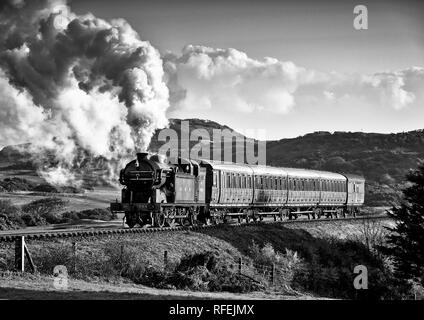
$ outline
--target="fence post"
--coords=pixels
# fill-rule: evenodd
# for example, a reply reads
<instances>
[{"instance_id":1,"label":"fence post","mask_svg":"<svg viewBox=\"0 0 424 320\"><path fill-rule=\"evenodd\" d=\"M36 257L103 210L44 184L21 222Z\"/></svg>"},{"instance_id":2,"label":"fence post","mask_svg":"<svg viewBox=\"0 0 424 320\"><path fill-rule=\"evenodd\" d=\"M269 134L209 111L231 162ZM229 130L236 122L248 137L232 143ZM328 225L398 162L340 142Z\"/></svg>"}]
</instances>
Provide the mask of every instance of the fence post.
<instances>
[{"instance_id":1,"label":"fence post","mask_svg":"<svg viewBox=\"0 0 424 320\"><path fill-rule=\"evenodd\" d=\"M16 239L15 244L15 269L18 271L24 272L25 270L25 240L24 236L21 236Z\"/></svg>"},{"instance_id":2,"label":"fence post","mask_svg":"<svg viewBox=\"0 0 424 320\"><path fill-rule=\"evenodd\" d=\"M166 269L168 264L168 252L166 249L164 252L164 269Z\"/></svg>"},{"instance_id":3,"label":"fence post","mask_svg":"<svg viewBox=\"0 0 424 320\"><path fill-rule=\"evenodd\" d=\"M276 284L275 283L275 265L273 262L271 273L271 277L272 285Z\"/></svg>"},{"instance_id":4,"label":"fence post","mask_svg":"<svg viewBox=\"0 0 424 320\"><path fill-rule=\"evenodd\" d=\"M123 262L124 248L124 244L121 244L120 249L120 253L119 262L122 269L123 266Z\"/></svg>"},{"instance_id":5,"label":"fence post","mask_svg":"<svg viewBox=\"0 0 424 320\"><path fill-rule=\"evenodd\" d=\"M240 275L242 272L242 257L240 257L238 263L238 271Z\"/></svg>"},{"instance_id":6,"label":"fence post","mask_svg":"<svg viewBox=\"0 0 424 320\"><path fill-rule=\"evenodd\" d=\"M75 242L72 243L73 255L73 272L76 273L77 269L77 243Z\"/></svg>"}]
</instances>

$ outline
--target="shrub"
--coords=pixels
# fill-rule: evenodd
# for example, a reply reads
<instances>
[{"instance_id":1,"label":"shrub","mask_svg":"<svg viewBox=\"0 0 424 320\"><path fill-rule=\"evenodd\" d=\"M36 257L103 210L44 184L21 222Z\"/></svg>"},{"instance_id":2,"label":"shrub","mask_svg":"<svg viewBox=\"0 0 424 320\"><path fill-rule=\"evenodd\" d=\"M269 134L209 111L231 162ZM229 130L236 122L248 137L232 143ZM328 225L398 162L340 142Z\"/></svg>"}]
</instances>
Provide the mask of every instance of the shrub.
<instances>
[{"instance_id":1,"label":"shrub","mask_svg":"<svg viewBox=\"0 0 424 320\"><path fill-rule=\"evenodd\" d=\"M37 263L37 270L42 273L46 274L51 275L55 266L59 265L63 265L67 267L69 272L74 261L74 257L72 247L68 245L61 244L56 246L50 247L46 247L40 254L34 255L34 259Z\"/></svg>"},{"instance_id":2,"label":"shrub","mask_svg":"<svg viewBox=\"0 0 424 320\"><path fill-rule=\"evenodd\" d=\"M13 178L6 178L2 181L0 181L0 186L5 190L9 192L22 191L29 191L33 189L34 185L33 183L25 179L16 177L11 177Z\"/></svg>"},{"instance_id":3,"label":"shrub","mask_svg":"<svg viewBox=\"0 0 424 320\"><path fill-rule=\"evenodd\" d=\"M21 215L21 211L19 207L13 205L10 200L0 200L0 230L3 230L16 229L20 227L25 226L25 222L22 219Z\"/></svg>"},{"instance_id":4,"label":"shrub","mask_svg":"<svg viewBox=\"0 0 424 320\"><path fill-rule=\"evenodd\" d=\"M254 263L259 268L262 266L269 269L273 267L276 273L276 278L279 285L286 287L290 287L295 274L297 272L303 267L303 260L299 256L297 252L286 248L284 254L280 252L275 251L273 247L270 243L266 243L262 248L253 241L250 250L250 255Z\"/></svg>"},{"instance_id":5,"label":"shrub","mask_svg":"<svg viewBox=\"0 0 424 320\"><path fill-rule=\"evenodd\" d=\"M80 220L80 218L77 212L73 211L67 211L62 214L62 217L61 222L64 223L68 222L72 222Z\"/></svg>"},{"instance_id":6,"label":"shrub","mask_svg":"<svg viewBox=\"0 0 424 320\"><path fill-rule=\"evenodd\" d=\"M59 198L46 198L42 199L33 201L26 205L22 206L22 211L27 214L34 216L34 221L42 221L42 217L48 223L54 224L62 222L62 215L58 211L64 207L67 203L69 202ZM40 218L36 217L39 216Z\"/></svg>"},{"instance_id":7,"label":"shrub","mask_svg":"<svg viewBox=\"0 0 424 320\"><path fill-rule=\"evenodd\" d=\"M59 193L59 191L56 187L49 184L40 184L33 188L33 191L41 192L52 193Z\"/></svg>"},{"instance_id":8,"label":"shrub","mask_svg":"<svg viewBox=\"0 0 424 320\"><path fill-rule=\"evenodd\" d=\"M108 221L112 220L117 218L116 214L111 212L109 209L97 208L95 209L90 209L81 211L77 213L80 219L92 219Z\"/></svg>"}]
</instances>

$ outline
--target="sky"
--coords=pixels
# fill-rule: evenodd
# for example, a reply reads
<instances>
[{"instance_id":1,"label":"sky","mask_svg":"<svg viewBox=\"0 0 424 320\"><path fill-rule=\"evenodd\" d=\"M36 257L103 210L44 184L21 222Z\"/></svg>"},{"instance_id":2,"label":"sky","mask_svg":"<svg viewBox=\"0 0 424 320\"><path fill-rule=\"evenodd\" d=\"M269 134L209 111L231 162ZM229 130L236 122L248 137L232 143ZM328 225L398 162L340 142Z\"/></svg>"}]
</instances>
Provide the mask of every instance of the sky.
<instances>
[{"instance_id":1,"label":"sky","mask_svg":"<svg viewBox=\"0 0 424 320\"><path fill-rule=\"evenodd\" d=\"M268 1L244 1L240 0L214 1L159 0L145 1L73 0L69 6L78 14L89 12L103 19L125 18L139 34L141 39L149 42L159 50L174 79L170 82L171 102L167 117L189 118L193 117L213 120L258 137L260 130L266 130L266 138L273 139L293 137L315 131L357 131L390 133L424 128L424 108L424 1ZM368 30L353 29L353 8L359 4L366 5L368 12Z\"/></svg>"}]
</instances>

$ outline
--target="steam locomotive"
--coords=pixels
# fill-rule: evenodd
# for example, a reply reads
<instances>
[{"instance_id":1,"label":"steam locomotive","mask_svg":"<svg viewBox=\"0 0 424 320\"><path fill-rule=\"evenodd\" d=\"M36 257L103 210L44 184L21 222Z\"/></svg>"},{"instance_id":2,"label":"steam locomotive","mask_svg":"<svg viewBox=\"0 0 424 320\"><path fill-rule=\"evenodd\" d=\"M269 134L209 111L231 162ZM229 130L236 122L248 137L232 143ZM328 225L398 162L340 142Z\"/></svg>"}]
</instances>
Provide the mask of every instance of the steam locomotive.
<instances>
[{"instance_id":1,"label":"steam locomotive","mask_svg":"<svg viewBox=\"0 0 424 320\"><path fill-rule=\"evenodd\" d=\"M365 179L361 176L312 170L241 164L178 158L173 161L157 154L138 153L136 159L128 163L120 172L119 182L123 185L121 202L111 203L111 212L125 212L125 222L129 227L149 225L157 227L172 226L176 224L191 225L198 223L207 224L225 222L232 219L250 221L263 220L264 217L271 217L275 220L296 219L301 215L307 215L308 219L318 219L323 216L332 217L351 215L356 216L364 202Z\"/></svg>"}]
</instances>

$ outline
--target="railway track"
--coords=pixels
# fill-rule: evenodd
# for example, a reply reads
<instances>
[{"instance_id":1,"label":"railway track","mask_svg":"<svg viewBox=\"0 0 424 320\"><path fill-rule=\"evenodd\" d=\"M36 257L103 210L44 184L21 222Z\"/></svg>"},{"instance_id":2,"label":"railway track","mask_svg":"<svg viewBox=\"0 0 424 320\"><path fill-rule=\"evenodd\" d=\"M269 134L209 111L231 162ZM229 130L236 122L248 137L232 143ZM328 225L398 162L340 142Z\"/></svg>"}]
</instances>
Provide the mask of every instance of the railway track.
<instances>
[{"instance_id":1,"label":"railway track","mask_svg":"<svg viewBox=\"0 0 424 320\"><path fill-rule=\"evenodd\" d=\"M321 223L339 221L379 220L390 218L386 215L364 215L364 216L340 218L302 219L277 221L265 221L267 220L247 223L231 223L208 225L180 226L159 228L121 228L115 227L82 229L78 228L72 229L42 230L32 231L16 230L0 233L0 242L13 242L23 236L28 240L40 240L61 238L84 237L89 237L106 236L128 234L140 234L166 232L172 232L193 231L212 228L218 228L223 226L240 227L262 224L300 224Z\"/></svg>"}]
</instances>

